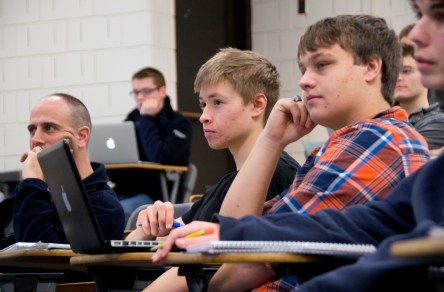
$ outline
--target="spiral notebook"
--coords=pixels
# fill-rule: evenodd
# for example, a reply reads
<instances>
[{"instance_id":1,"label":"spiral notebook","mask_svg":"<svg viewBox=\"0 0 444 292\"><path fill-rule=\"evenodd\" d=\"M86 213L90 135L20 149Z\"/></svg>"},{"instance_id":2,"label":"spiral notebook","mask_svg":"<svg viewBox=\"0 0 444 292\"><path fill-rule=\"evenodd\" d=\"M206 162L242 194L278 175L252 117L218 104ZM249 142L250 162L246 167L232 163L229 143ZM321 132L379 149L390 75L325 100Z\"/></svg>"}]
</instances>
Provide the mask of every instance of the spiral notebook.
<instances>
[{"instance_id":1,"label":"spiral notebook","mask_svg":"<svg viewBox=\"0 0 444 292\"><path fill-rule=\"evenodd\" d=\"M376 247L374 245L366 244L331 243L319 242L296 241L212 241L204 243L191 245L187 247L187 252L192 253L222 254L225 253L293 253L331 256L348 257L356 258L375 251Z\"/></svg>"}]
</instances>

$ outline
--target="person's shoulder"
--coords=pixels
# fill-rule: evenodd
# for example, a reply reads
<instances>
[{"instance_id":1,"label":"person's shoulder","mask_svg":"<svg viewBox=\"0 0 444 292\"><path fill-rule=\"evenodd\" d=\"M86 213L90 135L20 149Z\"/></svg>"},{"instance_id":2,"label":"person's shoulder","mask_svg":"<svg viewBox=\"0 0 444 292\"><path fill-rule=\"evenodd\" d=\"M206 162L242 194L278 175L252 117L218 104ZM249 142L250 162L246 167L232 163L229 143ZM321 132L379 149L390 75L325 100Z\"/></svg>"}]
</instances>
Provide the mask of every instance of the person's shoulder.
<instances>
[{"instance_id":1,"label":"person's shoulder","mask_svg":"<svg viewBox=\"0 0 444 292\"><path fill-rule=\"evenodd\" d=\"M20 188L29 187L41 188L46 190L47 189L47 185L46 182L40 179L36 178L27 178L22 180L21 180L17 187L16 188L13 193L16 193Z\"/></svg>"},{"instance_id":2,"label":"person's shoulder","mask_svg":"<svg viewBox=\"0 0 444 292\"><path fill-rule=\"evenodd\" d=\"M362 120L353 125L349 129L350 131L369 132L374 132L376 131L381 133L385 132L389 132L414 131L414 127L406 120L400 119L396 117L378 117L380 118L375 118Z\"/></svg>"},{"instance_id":3,"label":"person's shoulder","mask_svg":"<svg viewBox=\"0 0 444 292\"><path fill-rule=\"evenodd\" d=\"M418 132L410 123L394 118L379 118L377 119L370 119L362 120L354 124L345 127L335 132L335 136L333 134L330 145L335 143L344 144L344 141L349 141L348 143L350 146L354 144L370 145L378 141L383 140L387 142L391 141L395 141L394 143L402 142L406 140L417 140L424 143L424 140ZM388 143L382 143L385 145ZM341 147L345 147L343 144Z\"/></svg>"},{"instance_id":4,"label":"person's shoulder","mask_svg":"<svg viewBox=\"0 0 444 292\"><path fill-rule=\"evenodd\" d=\"M124 120L125 121L135 121L140 115L139 109L135 108L133 110L129 112Z\"/></svg>"},{"instance_id":5,"label":"person's shoulder","mask_svg":"<svg viewBox=\"0 0 444 292\"><path fill-rule=\"evenodd\" d=\"M430 118L431 120L438 121L444 121L444 113L441 109L438 103L435 103L431 105L424 114L425 119L426 118Z\"/></svg>"}]
</instances>

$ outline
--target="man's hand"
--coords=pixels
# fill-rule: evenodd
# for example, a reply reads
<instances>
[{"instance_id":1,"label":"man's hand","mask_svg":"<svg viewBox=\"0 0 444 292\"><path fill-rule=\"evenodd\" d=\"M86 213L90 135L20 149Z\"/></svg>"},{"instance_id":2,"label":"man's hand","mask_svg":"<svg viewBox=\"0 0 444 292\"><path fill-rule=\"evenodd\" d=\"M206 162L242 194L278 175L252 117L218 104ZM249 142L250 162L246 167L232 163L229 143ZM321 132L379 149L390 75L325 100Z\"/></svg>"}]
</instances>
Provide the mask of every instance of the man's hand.
<instances>
[{"instance_id":1,"label":"man's hand","mask_svg":"<svg viewBox=\"0 0 444 292\"><path fill-rule=\"evenodd\" d=\"M173 205L169 202L163 202L158 200L154 204L150 205L145 209L139 212L137 221L137 225L136 230L132 232L127 236L126 240L140 240L153 239L159 236L164 236L168 235L172 227L174 220L174 209Z\"/></svg>"},{"instance_id":2,"label":"man's hand","mask_svg":"<svg viewBox=\"0 0 444 292\"><path fill-rule=\"evenodd\" d=\"M161 110L162 110L164 103L163 99L151 98L147 98L147 99L143 101L140 111L141 116L142 115L146 115L154 117L158 115Z\"/></svg>"},{"instance_id":3,"label":"man's hand","mask_svg":"<svg viewBox=\"0 0 444 292\"><path fill-rule=\"evenodd\" d=\"M37 154L43 149L39 146L35 146L32 150L26 152L22 155L20 160L23 164L22 177L23 179L30 178L35 178L39 179L44 180L44 176L37 158Z\"/></svg>"},{"instance_id":4,"label":"man's hand","mask_svg":"<svg viewBox=\"0 0 444 292\"><path fill-rule=\"evenodd\" d=\"M178 248L185 249L188 245L195 244L210 241L218 241L219 237L220 225L215 223L206 222L200 221L193 221L193 222L182 227L177 228L171 231L170 234L164 244L163 248L157 250L157 252L153 255L152 260L155 264L159 262L168 255L169 252L172 248L175 244ZM214 231L211 233L193 237L187 237L189 234L203 230L209 229L210 228Z\"/></svg>"},{"instance_id":5,"label":"man's hand","mask_svg":"<svg viewBox=\"0 0 444 292\"><path fill-rule=\"evenodd\" d=\"M298 140L307 134L311 132L316 125L310 118L309 114L304 104L301 100L296 102L292 99L288 98L284 98L279 100L275 105L267 121L264 131L264 135L269 139L284 146Z\"/></svg>"}]
</instances>

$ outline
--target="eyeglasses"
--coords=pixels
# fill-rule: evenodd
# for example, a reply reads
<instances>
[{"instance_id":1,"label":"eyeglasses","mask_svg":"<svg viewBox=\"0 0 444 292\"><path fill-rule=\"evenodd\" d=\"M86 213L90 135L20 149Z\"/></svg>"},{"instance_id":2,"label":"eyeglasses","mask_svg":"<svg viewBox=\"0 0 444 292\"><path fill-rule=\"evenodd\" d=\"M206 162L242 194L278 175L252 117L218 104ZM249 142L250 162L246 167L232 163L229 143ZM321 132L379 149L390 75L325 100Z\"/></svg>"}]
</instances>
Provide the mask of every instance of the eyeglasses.
<instances>
[{"instance_id":1,"label":"eyeglasses","mask_svg":"<svg viewBox=\"0 0 444 292\"><path fill-rule=\"evenodd\" d=\"M140 90L134 90L128 93L133 97L135 97L139 95L140 94L145 95L143 96L147 96L149 95L153 92L159 89L161 87L158 87L154 88L143 88Z\"/></svg>"}]
</instances>

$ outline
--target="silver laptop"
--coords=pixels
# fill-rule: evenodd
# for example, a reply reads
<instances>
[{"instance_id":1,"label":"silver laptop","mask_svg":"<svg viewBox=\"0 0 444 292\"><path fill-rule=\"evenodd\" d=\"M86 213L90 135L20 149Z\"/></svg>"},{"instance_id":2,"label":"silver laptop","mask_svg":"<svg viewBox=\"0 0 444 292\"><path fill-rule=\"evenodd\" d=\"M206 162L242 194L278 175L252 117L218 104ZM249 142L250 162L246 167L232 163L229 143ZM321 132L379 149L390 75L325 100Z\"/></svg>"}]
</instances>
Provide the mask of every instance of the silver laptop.
<instances>
[{"instance_id":1,"label":"silver laptop","mask_svg":"<svg viewBox=\"0 0 444 292\"><path fill-rule=\"evenodd\" d=\"M136 133L134 123L130 121L125 121L123 122L118 122L102 124L97 124L93 125L88 148L89 152L90 160L94 162L100 162L104 164L135 163L139 163L139 159Z\"/></svg>"},{"instance_id":2,"label":"silver laptop","mask_svg":"<svg viewBox=\"0 0 444 292\"><path fill-rule=\"evenodd\" d=\"M63 226L64 231L73 251L81 253L102 253L117 252L140 251L150 251L152 247L156 247L163 242L146 240L135 241L115 240L107 240L104 238L80 176L73 158L67 141L63 140L42 151L38 155L38 159L50 191L54 204Z\"/></svg>"}]
</instances>

